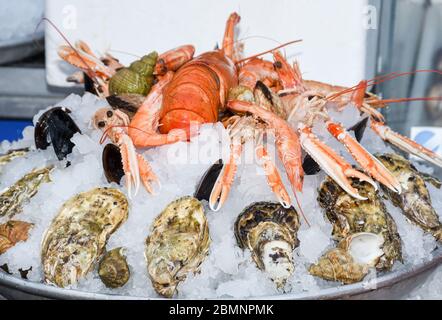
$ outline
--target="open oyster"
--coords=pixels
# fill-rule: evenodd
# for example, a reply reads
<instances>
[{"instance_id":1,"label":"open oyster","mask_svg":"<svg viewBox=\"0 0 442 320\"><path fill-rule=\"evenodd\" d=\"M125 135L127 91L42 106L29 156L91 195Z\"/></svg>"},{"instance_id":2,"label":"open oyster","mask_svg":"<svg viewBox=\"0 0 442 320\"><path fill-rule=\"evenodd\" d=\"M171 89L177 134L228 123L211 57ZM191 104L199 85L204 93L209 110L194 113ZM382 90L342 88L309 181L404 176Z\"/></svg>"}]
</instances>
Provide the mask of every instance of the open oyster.
<instances>
[{"instance_id":1,"label":"open oyster","mask_svg":"<svg viewBox=\"0 0 442 320\"><path fill-rule=\"evenodd\" d=\"M111 234L128 218L128 202L124 194L117 189L103 188L96 188L74 196L64 204L46 232L42 244L42 264L46 282L54 284L60 287L65 287L75 283L92 269L104 250L107 241Z\"/></svg>"},{"instance_id":2,"label":"open oyster","mask_svg":"<svg viewBox=\"0 0 442 320\"><path fill-rule=\"evenodd\" d=\"M296 235L300 225L298 215L296 211L293 207L285 208L279 203L265 202L258 202L252 204L244 209L235 222L234 232L239 246L244 249L247 248L252 252L252 256L259 269L265 271L275 283L277 287L282 289L285 285L287 279L294 272L293 257L293 251L299 242Z\"/></svg>"},{"instance_id":3,"label":"open oyster","mask_svg":"<svg viewBox=\"0 0 442 320\"><path fill-rule=\"evenodd\" d=\"M105 254L100 262L99 266L98 271L100 278L105 285L110 288L117 288L121 287L126 284L130 276L130 272L129 267L127 263L126 258L123 253L123 248L119 247L121 248L116 248L109 251Z\"/></svg>"},{"instance_id":4,"label":"open oyster","mask_svg":"<svg viewBox=\"0 0 442 320\"><path fill-rule=\"evenodd\" d=\"M352 178L352 185L367 200L361 200L351 197L328 176L320 186L318 199L319 203L325 210L326 216L333 226L332 236L335 240L340 241L339 245L325 254L316 265L311 266L309 270L311 274L327 279L349 283L360 281L368 272L368 267L375 267L379 270L390 270L396 260L402 260L401 247L401 242L395 222L388 213L377 191L368 183Z\"/></svg>"},{"instance_id":5,"label":"open oyster","mask_svg":"<svg viewBox=\"0 0 442 320\"><path fill-rule=\"evenodd\" d=\"M204 212L203 205L196 199L192 197L186 196L171 202L161 213L155 220L153 224L151 234L147 237L145 255L147 262L147 269L154 288L158 294L167 297L172 297L176 290L177 285L184 280L189 272L197 273L201 264L208 253L210 241L208 225Z\"/></svg>"}]
</instances>

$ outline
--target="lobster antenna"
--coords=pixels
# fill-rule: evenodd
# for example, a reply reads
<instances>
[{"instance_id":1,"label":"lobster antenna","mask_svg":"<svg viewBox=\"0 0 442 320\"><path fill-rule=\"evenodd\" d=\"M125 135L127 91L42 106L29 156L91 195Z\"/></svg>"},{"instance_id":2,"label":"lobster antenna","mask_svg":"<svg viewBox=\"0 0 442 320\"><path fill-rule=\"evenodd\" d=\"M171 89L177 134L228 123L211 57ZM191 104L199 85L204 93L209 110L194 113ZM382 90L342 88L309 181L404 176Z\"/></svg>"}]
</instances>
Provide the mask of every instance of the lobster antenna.
<instances>
[{"instance_id":1,"label":"lobster antenna","mask_svg":"<svg viewBox=\"0 0 442 320\"><path fill-rule=\"evenodd\" d=\"M434 73L441 74L442 76L442 71L429 69L422 69L418 70L399 73L395 72L389 73L391 74L381 75L376 77L369 80L367 80L367 87L375 85L398 78L403 76L416 74L419 73ZM327 100L331 100L335 99L340 96L347 93L353 92L359 88L359 84L358 84L354 86L343 90L327 98Z\"/></svg>"},{"instance_id":2,"label":"lobster antenna","mask_svg":"<svg viewBox=\"0 0 442 320\"><path fill-rule=\"evenodd\" d=\"M299 40L295 40L288 42L287 42L271 49L254 55L244 58L236 62L235 64L239 64L250 59L266 54L279 49L286 46L303 41L302 39L297 39Z\"/></svg>"},{"instance_id":3,"label":"lobster antenna","mask_svg":"<svg viewBox=\"0 0 442 320\"><path fill-rule=\"evenodd\" d=\"M377 108L382 108L386 107L386 104L393 103L405 102L416 101L442 101L442 97L417 97L415 98L394 98L379 100L374 100L369 102L371 106L372 105L379 107Z\"/></svg>"},{"instance_id":4,"label":"lobster antenna","mask_svg":"<svg viewBox=\"0 0 442 320\"><path fill-rule=\"evenodd\" d=\"M61 31L51 20L45 17L43 17L38 24L36 28L36 29L45 21L51 25L56 31L72 49L78 57L84 64L91 73L93 79L95 83L95 84L99 85L96 74L93 70L81 56L78 52L78 51Z\"/></svg>"},{"instance_id":5,"label":"lobster antenna","mask_svg":"<svg viewBox=\"0 0 442 320\"><path fill-rule=\"evenodd\" d=\"M303 218L308 226L308 227L312 227L311 226L309 222L304 213L299 200L297 196L297 194L295 190L294 192L294 196L298 207L300 211Z\"/></svg>"}]
</instances>

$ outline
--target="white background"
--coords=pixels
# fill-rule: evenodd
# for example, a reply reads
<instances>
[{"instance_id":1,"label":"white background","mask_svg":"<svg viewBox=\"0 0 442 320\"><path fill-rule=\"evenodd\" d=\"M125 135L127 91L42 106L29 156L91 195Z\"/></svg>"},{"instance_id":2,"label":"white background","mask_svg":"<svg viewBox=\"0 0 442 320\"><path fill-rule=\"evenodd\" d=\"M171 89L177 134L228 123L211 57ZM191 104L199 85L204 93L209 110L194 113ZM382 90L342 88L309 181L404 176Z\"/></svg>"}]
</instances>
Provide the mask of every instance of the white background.
<instances>
[{"instance_id":1,"label":"white background","mask_svg":"<svg viewBox=\"0 0 442 320\"><path fill-rule=\"evenodd\" d=\"M46 0L46 16L53 21L72 42L78 39L86 40L99 54L108 50L127 64L136 58L116 51L123 51L139 55L155 50L161 52L183 44L194 44L198 53L213 49L216 43L222 41L226 19L232 11L237 11L241 17L239 38L259 36L245 40L246 54L253 54L273 47L282 42L303 38L303 43L290 46L286 50L287 55L300 61L302 71L306 79L314 79L342 85L353 85L364 77L366 31L364 24L367 9L366 0L288 0L260 1L253 0L219 1L189 0L185 1L173 0L163 1L121 0ZM46 23L46 52L47 80L50 85L66 86L65 77L73 71L60 61L56 53L56 48L65 41Z\"/></svg>"}]
</instances>

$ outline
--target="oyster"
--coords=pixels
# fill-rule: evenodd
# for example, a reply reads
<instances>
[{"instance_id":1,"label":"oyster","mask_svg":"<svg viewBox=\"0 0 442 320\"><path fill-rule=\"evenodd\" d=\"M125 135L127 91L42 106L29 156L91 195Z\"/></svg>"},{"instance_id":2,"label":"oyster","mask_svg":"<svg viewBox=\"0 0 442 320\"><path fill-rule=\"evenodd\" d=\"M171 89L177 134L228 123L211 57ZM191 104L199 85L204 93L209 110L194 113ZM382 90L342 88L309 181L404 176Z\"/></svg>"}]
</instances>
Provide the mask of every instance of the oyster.
<instances>
[{"instance_id":1,"label":"oyster","mask_svg":"<svg viewBox=\"0 0 442 320\"><path fill-rule=\"evenodd\" d=\"M2 254L12 247L17 243L21 241L26 241L28 238L29 231L33 225L33 224L21 221L15 221L11 220L3 224L0 224L0 254Z\"/></svg>"},{"instance_id":2,"label":"oyster","mask_svg":"<svg viewBox=\"0 0 442 320\"><path fill-rule=\"evenodd\" d=\"M74 196L64 204L46 232L42 244L42 251L41 256L45 280L60 287L65 287L75 283L92 269L104 250L108 238L128 217L128 202L124 194L115 189L105 188L97 188Z\"/></svg>"},{"instance_id":3,"label":"oyster","mask_svg":"<svg viewBox=\"0 0 442 320\"><path fill-rule=\"evenodd\" d=\"M275 283L278 288L283 288L289 276L293 273L294 269L292 253L299 243L296 235L300 225L298 214L293 207L285 208L280 203L264 202L258 202L252 204L244 209L235 222L234 231L239 246L244 249L247 248L252 252L252 257L260 270L265 271Z\"/></svg>"},{"instance_id":4,"label":"oyster","mask_svg":"<svg viewBox=\"0 0 442 320\"><path fill-rule=\"evenodd\" d=\"M29 152L29 149L27 148L22 148L24 149L19 149L11 150L5 154L1 155L0 156L0 167L1 167L15 159L21 157L25 155Z\"/></svg>"},{"instance_id":5,"label":"oyster","mask_svg":"<svg viewBox=\"0 0 442 320\"><path fill-rule=\"evenodd\" d=\"M425 180L431 183L439 189L441 184L436 178L421 173L406 159L399 155L390 153L392 154L380 154L375 155L393 174L400 182L403 191L399 194L393 193L383 187L383 189L395 206L400 208L406 217L424 230L431 233L438 241L442 241L442 225L436 212L432 206L429 192L425 184Z\"/></svg>"},{"instance_id":6,"label":"oyster","mask_svg":"<svg viewBox=\"0 0 442 320\"><path fill-rule=\"evenodd\" d=\"M0 195L0 216L7 216L11 217L20 212L22 208L23 203L33 197L37 192L42 183L50 182L50 171L54 167L51 166L32 171L24 176L14 184L3 191Z\"/></svg>"},{"instance_id":7,"label":"oyster","mask_svg":"<svg viewBox=\"0 0 442 320\"><path fill-rule=\"evenodd\" d=\"M98 271L100 278L105 285L110 288L117 288L121 287L126 284L130 276L130 272L129 267L127 263L126 258L123 253L123 248L116 248L109 251L105 254L100 262L99 266Z\"/></svg>"},{"instance_id":8,"label":"oyster","mask_svg":"<svg viewBox=\"0 0 442 320\"><path fill-rule=\"evenodd\" d=\"M309 270L311 274L330 280L334 280L349 283L359 281L367 274L369 265L379 270L390 270L396 260L402 261L401 242L395 222L388 213L377 191L368 183L352 178L352 186L358 189L359 194L368 200L359 200L350 196L328 176L320 186L318 199L319 203L325 210L326 216L333 226L332 237L340 242L337 249L333 249L325 254L316 265L311 266ZM331 277L329 268L334 269Z\"/></svg>"},{"instance_id":9,"label":"oyster","mask_svg":"<svg viewBox=\"0 0 442 320\"><path fill-rule=\"evenodd\" d=\"M146 246L145 255L147 263L147 269L154 288L158 294L167 297L172 297L176 290L177 285L184 280L189 272L197 273L201 264L208 253L210 241L208 225L204 212L203 205L196 199L190 196L186 196L171 202L154 221L151 233L146 240Z\"/></svg>"}]
</instances>

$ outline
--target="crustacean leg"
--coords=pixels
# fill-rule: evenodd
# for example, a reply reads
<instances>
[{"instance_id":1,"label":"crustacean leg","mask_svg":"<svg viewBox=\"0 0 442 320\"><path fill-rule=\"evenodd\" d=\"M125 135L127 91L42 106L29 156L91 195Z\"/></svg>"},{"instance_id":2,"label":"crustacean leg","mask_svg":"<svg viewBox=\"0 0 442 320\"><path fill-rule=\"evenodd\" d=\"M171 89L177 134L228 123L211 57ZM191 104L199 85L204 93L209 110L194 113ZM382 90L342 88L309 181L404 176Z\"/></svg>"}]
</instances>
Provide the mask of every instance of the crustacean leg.
<instances>
[{"instance_id":1,"label":"crustacean leg","mask_svg":"<svg viewBox=\"0 0 442 320\"><path fill-rule=\"evenodd\" d=\"M222 48L226 56L232 59L233 59L234 55L235 48L234 39L235 31L235 27L239 22L240 20L240 16L235 12L230 15L226 24L225 32L224 35Z\"/></svg>"},{"instance_id":2,"label":"crustacean leg","mask_svg":"<svg viewBox=\"0 0 442 320\"><path fill-rule=\"evenodd\" d=\"M238 162L241 155L242 149L242 144L240 136L232 137L230 148L230 153L229 160L223 167L217 179L210 195L209 201L209 205L210 209L214 211L218 211L222 207L226 200L228 196L233 182L236 174Z\"/></svg>"},{"instance_id":3,"label":"crustacean leg","mask_svg":"<svg viewBox=\"0 0 442 320\"><path fill-rule=\"evenodd\" d=\"M268 124L270 128L274 130L278 155L282 162L294 193L297 191L302 191L303 179L303 174L301 154L301 147L297 133L289 125L286 121L280 118L275 114L251 103L243 101L233 100L228 102L228 108L236 112L248 112L260 118Z\"/></svg>"},{"instance_id":4,"label":"crustacean leg","mask_svg":"<svg viewBox=\"0 0 442 320\"><path fill-rule=\"evenodd\" d=\"M355 160L365 172L384 185L393 191L399 193L401 192L401 186L399 182L389 170L375 157L366 150L357 140L353 138L341 124L330 121L327 121L327 129L336 139L344 145Z\"/></svg>"},{"instance_id":5,"label":"crustacean leg","mask_svg":"<svg viewBox=\"0 0 442 320\"><path fill-rule=\"evenodd\" d=\"M188 140L185 132L181 130L173 130L166 134L161 134L157 132L163 97L163 89L171 80L173 76L173 72L169 72L161 78L159 82L155 84L143 103L133 118L128 128L128 134L131 138L135 146L140 148L158 146Z\"/></svg>"},{"instance_id":6,"label":"crustacean leg","mask_svg":"<svg viewBox=\"0 0 442 320\"><path fill-rule=\"evenodd\" d=\"M370 126L373 131L384 140L392 144L400 149L417 156L423 159L440 167L442 167L442 157L434 152L430 150L410 139L395 132L389 127L382 122L379 122L372 119Z\"/></svg>"},{"instance_id":7,"label":"crustacean leg","mask_svg":"<svg viewBox=\"0 0 442 320\"><path fill-rule=\"evenodd\" d=\"M106 80L113 76L115 71L108 67L98 58L92 53L87 45L83 41L78 41L75 46L75 48L65 45L59 47L58 52L59 56L64 60L74 66L82 70L86 73L92 78L96 75L90 72L95 72L97 76L105 80Z\"/></svg>"},{"instance_id":8,"label":"crustacean leg","mask_svg":"<svg viewBox=\"0 0 442 320\"><path fill-rule=\"evenodd\" d=\"M126 177L126 184L128 192L129 198L138 193L140 182L140 174L138 164L138 158L136 153L135 148L130 138L126 134L121 134L116 137L117 141L116 142L119 146L122 158L123 169ZM132 189L134 189L134 193L132 194Z\"/></svg>"},{"instance_id":9,"label":"crustacean leg","mask_svg":"<svg viewBox=\"0 0 442 320\"><path fill-rule=\"evenodd\" d=\"M191 45L184 45L165 52L159 55L157 62L155 66L154 75L164 75L170 71L175 71L179 69L184 64L192 59L195 51L195 48Z\"/></svg>"},{"instance_id":10,"label":"crustacean leg","mask_svg":"<svg viewBox=\"0 0 442 320\"><path fill-rule=\"evenodd\" d=\"M346 177L346 171L351 174L353 169L349 165L330 148L323 143L312 133L311 128L314 119L321 118L327 119L326 123L328 131L340 142L344 145L355 160L364 170L374 178L392 190L400 193L401 189L400 184L387 168L356 141L341 125L330 120L325 111L325 104L326 100L314 97L311 101L307 101L298 99L298 102L302 102L305 108L308 112L305 116L300 126L301 144L313 159L319 159L318 163L323 166L324 170L344 188L350 190L353 196L358 196ZM278 63L278 73L284 85L284 89L298 88L298 92L305 93L305 87L297 64L291 67L279 52L274 52L275 64ZM353 97L358 105L364 105L363 101L365 94L366 83L361 83L355 92ZM317 151L317 155L312 153ZM331 162L336 160L336 164ZM348 171L349 166L352 170ZM333 170L337 171L332 173Z\"/></svg>"},{"instance_id":11,"label":"crustacean leg","mask_svg":"<svg viewBox=\"0 0 442 320\"><path fill-rule=\"evenodd\" d=\"M442 157L430 150L410 139L395 132L385 124L383 116L379 117L377 114L373 114L369 111L368 113L371 115L371 122L370 126L373 131L384 140L394 145L402 150L415 155L425 160L438 166L442 167ZM367 81L362 81L358 86L354 94L355 98L354 101L355 105L359 107L365 105L370 107L370 110L374 110L380 114L380 112L376 110L366 102L363 102L363 93L365 96L367 85ZM382 100L376 99L372 101L374 105L382 104ZM393 102L405 100L411 100L409 99L392 99L388 102ZM414 99L425 100L430 98L416 98ZM362 109L360 110L366 112L366 110Z\"/></svg>"},{"instance_id":12,"label":"crustacean leg","mask_svg":"<svg viewBox=\"0 0 442 320\"><path fill-rule=\"evenodd\" d=\"M148 192L152 194L156 193L156 191L153 187L153 183L157 184L158 191L161 187L160 181L153 171L150 165L141 154L137 154L139 172L140 174L140 178L143 185Z\"/></svg>"},{"instance_id":13,"label":"crustacean leg","mask_svg":"<svg viewBox=\"0 0 442 320\"><path fill-rule=\"evenodd\" d=\"M258 162L262 166L266 176L268 184L280 203L283 207L288 208L291 206L291 200L289 195L284 185L280 175L276 167L266 149L262 144L258 144L255 150Z\"/></svg>"},{"instance_id":14,"label":"crustacean leg","mask_svg":"<svg viewBox=\"0 0 442 320\"><path fill-rule=\"evenodd\" d=\"M103 137L108 136L119 148L121 156L122 168L126 177L126 181L129 197L138 193L140 183L140 179L148 193L153 193L152 182L159 182L148 163L141 155L137 154L133 143L131 139L126 133L126 129L130 121L128 115L118 110L113 110L110 108L101 108L95 114L93 120L95 127L104 131Z\"/></svg>"},{"instance_id":15,"label":"crustacean leg","mask_svg":"<svg viewBox=\"0 0 442 320\"><path fill-rule=\"evenodd\" d=\"M359 171L356 170L332 149L324 143L318 139L316 135L312 132L311 128L306 126L301 122L298 129L300 136L301 144L303 148L316 162L320 164L321 168L337 183L349 194L355 198L362 200L366 200L366 198L362 197L355 188L353 188L348 178L351 177L358 178L359 180L369 182L377 191L377 186L372 179Z\"/></svg>"}]
</instances>

